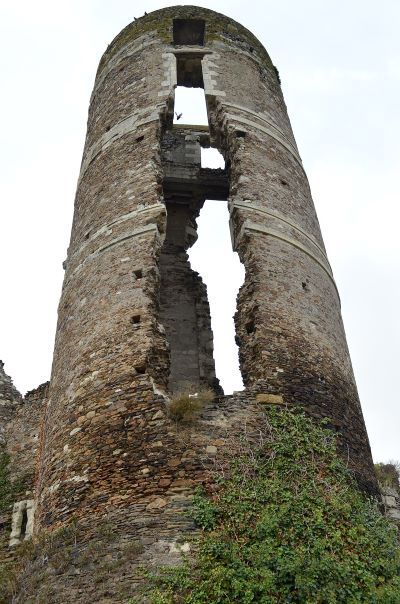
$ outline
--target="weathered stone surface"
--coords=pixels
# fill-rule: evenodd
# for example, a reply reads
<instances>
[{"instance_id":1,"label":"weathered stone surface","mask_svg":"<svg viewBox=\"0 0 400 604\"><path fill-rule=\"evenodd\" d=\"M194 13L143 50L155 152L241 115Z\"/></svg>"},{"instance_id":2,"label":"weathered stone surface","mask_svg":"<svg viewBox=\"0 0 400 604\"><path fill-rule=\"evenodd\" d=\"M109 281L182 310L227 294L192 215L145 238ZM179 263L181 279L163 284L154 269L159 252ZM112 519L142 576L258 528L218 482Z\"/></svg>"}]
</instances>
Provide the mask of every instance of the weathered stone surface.
<instances>
[{"instance_id":1,"label":"weathered stone surface","mask_svg":"<svg viewBox=\"0 0 400 604\"><path fill-rule=\"evenodd\" d=\"M23 398L12 384L11 379L4 372L3 365L0 361L0 453L4 451L7 455L9 460L8 468L15 499L7 509L0 513L0 562L12 559L15 551L8 546L18 545L22 541L31 537L33 532L35 503L33 499L34 495L40 424L43 417L43 410L48 388L48 382L29 392Z\"/></svg>"},{"instance_id":2,"label":"weathered stone surface","mask_svg":"<svg viewBox=\"0 0 400 604\"><path fill-rule=\"evenodd\" d=\"M277 405L283 405L284 401L282 395L279 395L269 394L260 393L256 395L256 399L258 403L265 405L270 405L268 404Z\"/></svg>"},{"instance_id":3,"label":"weathered stone surface","mask_svg":"<svg viewBox=\"0 0 400 604\"><path fill-rule=\"evenodd\" d=\"M400 493L397 489L390 487L384 486L386 487L380 487L384 509L387 517L396 523L400 531Z\"/></svg>"},{"instance_id":4,"label":"weathered stone surface","mask_svg":"<svg viewBox=\"0 0 400 604\"><path fill-rule=\"evenodd\" d=\"M4 446L6 443L6 429L8 424L14 417L18 407L22 402L22 397L18 390L14 386L10 377L4 372L4 363L0 360L0 446Z\"/></svg>"}]
</instances>

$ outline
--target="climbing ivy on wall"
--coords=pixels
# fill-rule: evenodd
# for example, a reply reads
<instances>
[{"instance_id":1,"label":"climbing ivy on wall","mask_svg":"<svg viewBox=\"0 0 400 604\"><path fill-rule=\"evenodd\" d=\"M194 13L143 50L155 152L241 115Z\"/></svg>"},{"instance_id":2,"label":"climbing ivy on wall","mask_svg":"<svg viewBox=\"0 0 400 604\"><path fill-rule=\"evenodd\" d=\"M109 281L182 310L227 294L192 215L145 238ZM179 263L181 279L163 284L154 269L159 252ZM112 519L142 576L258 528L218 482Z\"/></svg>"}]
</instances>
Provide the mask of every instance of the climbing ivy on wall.
<instances>
[{"instance_id":1,"label":"climbing ivy on wall","mask_svg":"<svg viewBox=\"0 0 400 604\"><path fill-rule=\"evenodd\" d=\"M0 447L0 512L4 511L9 507L12 502L14 490L11 483L10 479L9 464L9 455L5 451L3 447Z\"/></svg>"},{"instance_id":2,"label":"climbing ivy on wall","mask_svg":"<svg viewBox=\"0 0 400 604\"><path fill-rule=\"evenodd\" d=\"M193 544L194 557L175 569L166 569L152 579L153 585L149 597L152 604L218 604L251 603L274 604L283 603L320 604L400 604L400 553L396 529L382 516L375 502L367 499L358 491L349 472L337 455L334 435L323 425L317 426L304 415L284 409L268 409L257 442L243 439L241 452L231 464L228 474L225 469L216 476L218 489L210 494L198 492L193 501L193 516L200 530L197 542Z\"/></svg>"},{"instance_id":3,"label":"climbing ivy on wall","mask_svg":"<svg viewBox=\"0 0 400 604\"><path fill-rule=\"evenodd\" d=\"M15 502L16 498L23 494L28 487L29 483L28 481L29 477L23 475L11 481L11 475L9 466L10 462L10 455L6 452L5 447L0 445L0 513L4 512L9 509L11 505Z\"/></svg>"}]
</instances>

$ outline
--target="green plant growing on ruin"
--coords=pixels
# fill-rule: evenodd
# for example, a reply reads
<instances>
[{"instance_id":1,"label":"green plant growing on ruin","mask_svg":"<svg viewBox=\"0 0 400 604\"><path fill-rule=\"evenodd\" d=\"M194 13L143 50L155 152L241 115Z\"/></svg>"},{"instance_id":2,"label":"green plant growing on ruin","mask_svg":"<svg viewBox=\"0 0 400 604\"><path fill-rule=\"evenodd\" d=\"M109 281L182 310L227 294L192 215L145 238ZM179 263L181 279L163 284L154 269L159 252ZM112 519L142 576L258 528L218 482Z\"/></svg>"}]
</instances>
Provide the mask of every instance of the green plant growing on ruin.
<instances>
[{"instance_id":1,"label":"green plant growing on ruin","mask_svg":"<svg viewBox=\"0 0 400 604\"><path fill-rule=\"evenodd\" d=\"M9 512L9 521L4 525L0 531L0 547L7 548L11 525L11 511L12 505L15 500L16 495L22 487L22 482L18 481L12 482L9 465L10 459L8 454L3 446L0 446L0 513ZM14 565L10 562L0 564L0 604L5 604L10 601L10 596L15 586L15 582L16 578Z\"/></svg>"},{"instance_id":2,"label":"green plant growing on ruin","mask_svg":"<svg viewBox=\"0 0 400 604\"><path fill-rule=\"evenodd\" d=\"M243 437L241 449L215 478L218 488L210 493L198 492L193 501L193 517L199 529L192 560L186 559L178 568L166 569L151 579L153 587L146 596L152 604L283 604L288 602L302 604L400 604L400 553L396 529L383 517L374 501L368 499L358 490L350 473L336 453L335 436L323 425L316 425L302 413L281 409L267 409L257 440Z\"/></svg>"},{"instance_id":3,"label":"green plant growing on ruin","mask_svg":"<svg viewBox=\"0 0 400 604\"><path fill-rule=\"evenodd\" d=\"M0 450L0 512L6 510L11 503L12 499L12 487L10 479L9 464L9 458L8 454L4 450L2 447Z\"/></svg>"},{"instance_id":4,"label":"green plant growing on ruin","mask_svg":"<svg viewBox=\"0 0 400 604\"><path fill-rule=\"evenodd\" d=\"M400 462L395 461L391 461L385 464L381 463L375 464L375 470L379 484L383 487L389 487L400 491L400 483L399 479L400 473Z\"/></svg>"},{"instance_id":5,"label":"green plant growing on ruin","mask_svg":"<svg viewBox=\"0 0 400 604\"><path fill-rule=\"evenodd\" d=\"M10 462L9 454L6 452L5 447L0 445L0 513L6 510L25 492L29 482L26 476L21 476L16 479L12 480L9 466Z\"/></svg>"},{"instance_id":6,"label":"green plant growing on ruin","mask_svg":"<svg viewBox=\"0 0 400 604\"><path fill-rule=\"evenodd\" d=\"M168 407L168 414L170 418L177 422L188 423L194 420L195 418L207 404L213 401L215 394L210 388L200 386L193 386L187 385L173 396Z\"/></svg>"}]
</instances>

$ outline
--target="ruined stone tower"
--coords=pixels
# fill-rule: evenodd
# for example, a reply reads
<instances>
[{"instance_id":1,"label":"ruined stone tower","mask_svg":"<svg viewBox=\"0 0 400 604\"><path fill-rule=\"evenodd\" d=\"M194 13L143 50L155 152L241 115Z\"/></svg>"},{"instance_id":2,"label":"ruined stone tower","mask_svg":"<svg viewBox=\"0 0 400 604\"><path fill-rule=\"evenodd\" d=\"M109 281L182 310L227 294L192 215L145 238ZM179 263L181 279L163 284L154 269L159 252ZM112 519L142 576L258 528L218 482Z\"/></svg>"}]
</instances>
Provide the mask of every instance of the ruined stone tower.
<instances>
[{"instance_id":1,"label":"ruined stone tower","mask_svg":"<svg viewBox=\"0 0 400 604\"><path fill-rule=\"evenodd\" d=\"M58 527L77 516L89 535L101 518L111 518L116 529L143 539L144 556L155 557L162 543L173 543L178 534L190 529L183 512L195 485L207 477L207 460L224 446L226 431L234 435L236 426L255 421L254 401L302 406L314 417L328 416L360 485L369 492L376 492L371 456L342 323L339 296L324 247L307 180L286 111L277 72L261 43L245 28L223 15L197 7L179 6L156 11L128 25L108 47L99 65L90 105L87 134L75 203L75 211L62 291L49 396L42 429L36 489L36 530ZM205 284L189 266L186 251L196 240L196 219L206 198L228 201L233 246L245 268L245 281L239 293L235 323L245 392L217 398L184 439L168 416L169 395L187 383L209 386L222 395L214 368L211 326ZM175 86L204 88L210 127L173 126ZM224 155L227 168L216 170L201 168L200 148L214 146Z\"/></svg>"}]
</instances>

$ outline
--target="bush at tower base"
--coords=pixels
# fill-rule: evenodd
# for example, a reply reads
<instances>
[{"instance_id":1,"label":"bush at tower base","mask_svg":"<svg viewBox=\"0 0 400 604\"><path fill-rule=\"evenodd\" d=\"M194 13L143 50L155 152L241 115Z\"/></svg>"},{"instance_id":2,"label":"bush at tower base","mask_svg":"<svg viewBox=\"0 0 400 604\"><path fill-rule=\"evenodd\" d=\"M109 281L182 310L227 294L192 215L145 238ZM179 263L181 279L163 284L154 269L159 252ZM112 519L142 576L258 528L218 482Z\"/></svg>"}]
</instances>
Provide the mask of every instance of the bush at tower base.
<instances>
[{"instance_id":1,"label":"bush at tower base","mask_svg":"<svg viewBox=\"0 0 400 604\"><path fill-rule=\"evenodd\" d=\"M193 555L176 568L164 570L149 579L152 587L145 597L155 604L220 604L249 603L354 604L358 603L400 604L400 553L397 530L382 515L375 501L367 499L358 489L343 461L337 456L335 436L324 424L316 425L302 413L273 408L266 411L257 439L243 436L240 450L229 464L222 462L216 468L216 489L209 492L198 492L193 501L193 517L200 531L192 546Z\"/></svg>"}]
</instances>

